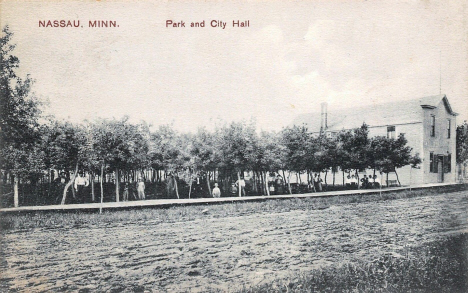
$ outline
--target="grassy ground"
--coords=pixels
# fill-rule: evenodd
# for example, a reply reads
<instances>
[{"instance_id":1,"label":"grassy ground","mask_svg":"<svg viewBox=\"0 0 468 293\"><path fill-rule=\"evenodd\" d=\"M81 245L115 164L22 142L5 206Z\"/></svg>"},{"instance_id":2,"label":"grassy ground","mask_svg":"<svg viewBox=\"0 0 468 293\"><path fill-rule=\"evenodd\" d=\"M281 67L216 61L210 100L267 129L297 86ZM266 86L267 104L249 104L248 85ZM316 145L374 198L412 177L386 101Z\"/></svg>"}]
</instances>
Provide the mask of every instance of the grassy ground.
<instances>
[{"instance_id":1,"label":"grassy ground","mask_svg":"<svg viewBox=\"0 0 468 293\"><path fill-rule=\"evenodd\" d=\"M246 215L258 212L287 212L293 210L316 210L325 209L331 206L353 203L374 202L389 200L438 195L442 193L463 190L467 190L464 185L453 187L443 187L410 191L406 190L389 193L339 196L319 198L286 199L270 200L263 202L255 202L225 203L217 205L179 206L167 208L153 209L155 208L116 211L106 211L102 214L92 213L77 213L43 212L20 214L0 214L0 225L1 230L16 229L70 227L106 223L133 222L155 220L160 223L171 223L181 221L191 221L206 217L205 213L209 211L212 216L221 218Z\"/></svg>"},{"instance_id":2,"label":"grassy ground","mask_svg":"<svg viewBox=\"0 0 468 293\"><path fill-rule=\"evenodd\" d=\"M468 292L468 234L458 234L437 242L428 243L416 248L417 252L406 256L385 255L369 263L361 262L345 264L337 267L333 266L313 271L284 280L276 280L272 282L238 291L244 293L269 292L454 292Z\"/></svg>"}]
</instances>

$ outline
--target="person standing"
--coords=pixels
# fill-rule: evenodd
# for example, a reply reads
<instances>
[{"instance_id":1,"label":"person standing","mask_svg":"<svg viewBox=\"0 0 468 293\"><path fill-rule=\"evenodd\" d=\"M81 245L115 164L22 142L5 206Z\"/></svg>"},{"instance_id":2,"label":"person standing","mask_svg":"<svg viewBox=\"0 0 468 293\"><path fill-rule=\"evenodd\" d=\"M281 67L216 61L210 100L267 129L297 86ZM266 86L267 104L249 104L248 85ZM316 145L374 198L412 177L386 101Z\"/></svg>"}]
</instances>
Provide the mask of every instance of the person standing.
<instances>
[{"instance_id":1,"label":"person standing","mask_svg":"<svg viewBox=\"0 0 468 293\"><path fill-rule=\"evenodd\" d=\"M89 182L86 176L85 177L83 172L79 173L78 173L76 178L75 179L74 183L74 187L76 191L76 197L78 201L84 202L84 188L88 186L89 184Z\"/></svg>"},{"instance_id":2,"label":"person standing","mask_svg":"<svg viewBox=\"0 0 468 293\"><path fill-rule=\"evenodd\" d=\"M367 176L368 175L364 175L364 176L361 180L361 187L365 189L368 188L369 180Z\"/></svg>"},{"instance_id":3,"label":"person standing","mask_svg":"<svg viewBox=\"0 0 468 293\"><path fill-rule=\"evenodd\" d=\"M277 196L278 194L282 194L283 192L283 179L280 174L277 174L275 181L276 192Z\"/></svg>"},{"instance_id":4,"label":"person standing","mask_svg":"<svg viewBox=\"0 0 468 293\"><path fill-rule=\"evenodd\" d=\"M245 189L246 183L243 177L240 178L240 179L236 181L235 185L239 188L241 189L241 195L243 196L247 195L245 193Z\"/></svg>"},{"instance_id":5,"label":"person standing","mask_svg":"<svg viewBox=\"0 0 468 293\"><path fill-rule=\"evenodd\" d=\"M144 200L145 198L145 184L142 179L143 178L139 178L137 183L136 185L138 194L138 198L141 200Z\"/></svg>"},{"instance_id":6,"label":"person standing","mask_svg":"<svg viewBox=\"0 0 468 293\"><path fill-rule=\"evenodd\" d=\"M323 182L320 176L321 175L316 173L314 176L313 182L314 180L314 185L316 192L321 192L322 190L322 182Z\"/></svg>"},{"instance_id":7,"label":"person standing","mask_svg":"<svg viewBox=\"0 0 468 293\"><path fill-rule=\"evenodd\" d=\"M125 185L123 193L123 201L128 201L129 188L129 184L127 183L125 183Z\"/></svg>"},{"instance_id":8,"label":"person standing","mask_svg":"<svg viewBox=\"0 0 468 293\"><path fill-rule=\"evenodd\" d=\"M321 178L320 174L319 175L318 173L317 180L318 191L321 192L323 191L323 187L322 184L323 180Z\"/></svg>"},{"instance_id":9,"label":"person standing","mask_svg":"<svg viewBox=\"0 0 468 293\"><path fill-rule=\"evenodd\" d=\"M218 183L215 183L215 187L213 189L212 194L214 198L220 198L221 194L221 192L218 186Z\"/></svg>"}]
</instances>

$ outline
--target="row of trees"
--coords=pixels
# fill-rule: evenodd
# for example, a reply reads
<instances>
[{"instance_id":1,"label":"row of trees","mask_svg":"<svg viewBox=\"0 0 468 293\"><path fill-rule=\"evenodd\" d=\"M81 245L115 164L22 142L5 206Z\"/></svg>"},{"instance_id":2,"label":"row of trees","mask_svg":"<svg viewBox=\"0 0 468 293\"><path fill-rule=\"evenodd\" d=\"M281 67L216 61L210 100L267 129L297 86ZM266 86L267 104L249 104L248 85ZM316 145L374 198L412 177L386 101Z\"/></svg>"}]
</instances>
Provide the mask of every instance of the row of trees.
<instances>
[{"instance_id":1,"label":"row of trees","mask_svg":"<svg viewBox=\"0 0 468 293\"><path fill-rule=\"evenodd\" d=\"M116 179L115 190L115 200L119 202L120 182L136 178L144 170L150 170L156 181L164 181L168 191L173 191L178 198L178 183L183 182L188 185L190 195L193 180L201 175L206 179L207 191L211 190L210 181L217 180L226 192L233 181L240 178L244 171L251 171L263 194L269 194L267 174L271 172L281 174L291 194L290 178L292 174L306 174L310 182L313 173L324 172L333 174L333 185L337 171L352 172L359 176L358 171L370 168L377 172L396 172L397 168L410 164L415 166L421 162L417 154L413 154L402 134L396 139L384 137L368 137L368 129L366 125L356 129L343 131L332 137L310 133L306 127L298 126L287 127L279 132L257 131L254 121L218 124L212 132L202 127L195 133L179 133L169 125L164 125L153 131L147 123L131 124L127 117L120 119L103 119L77 124L41 116L41 104L31 90L33 82L28 75L24 80L17 76L15 71L19 65L19 60L11 54L14 46L10 44L12 35L7 26L0 41L1 53L0 155L4 184L9 177L13 182L14 204L18 206L18 184L20 179L33 183L45 173L50 174L50 169L61 170L67 174L68 181L63 190L62 205L65 201L75 176L80 169L100 178L101 200L103 192L103 181L108 173L112 173ZM93 200L94 196L94 184L92 184Z\"/></svg>"},{"instance_id":2,"label":"row of trees","mask_svg":"<svg viewBox=\"0 0 468 293\"><path fill-rule=\"evenodd\" d=\"M62 205L65 203L67 192L72 184L78 171L86 171L92 175L98 174L100 179L101 196L103 192L103 183L106 173L113 173L115 180L115 200L119 201L121 182L136 178L135 173L143 175L143 170L152 170L155 180L162 181L164 173L166 183L174 187L178 198L178 182L182 181L191 187L192 182L202 174L206 177L207 190L211 190L210 181L215 178L225 190L246 171L251 171L260 183L262 193L269 194L268 181L268 173L273 172L282 174L291 194L290 178L293 173L301 174L306 173L310 183L313 173L332 172L335 185L335 175L338 170L350 171L359 176L358 170L370 168L378 172L396 172L396 169L405 165L419 163L418 157L411 154L411 148L407 146L404 136L393 139L382 137L369 138L366 124L354 130L340 132L336 137L330 138L323 135L313 135L304 127L288 127L279 132L258 132L253 122L234 122L222 125L211 131L201 128L195 133L179 133L170 126L164 125L153 131L145 124L131 124L127 118L109 120L105 119L83 124L75 124L51 119L37 126L34 132L35 139L28 144L19 144L24 149L18 149L13 155L5 156L2 167L13 177L16 187L20 176L31 182L38 182L37 178L51 169L61 170L71 175L63 191ZM3 153L15 148L2 148Z\"/></svg>"}]
</instances>

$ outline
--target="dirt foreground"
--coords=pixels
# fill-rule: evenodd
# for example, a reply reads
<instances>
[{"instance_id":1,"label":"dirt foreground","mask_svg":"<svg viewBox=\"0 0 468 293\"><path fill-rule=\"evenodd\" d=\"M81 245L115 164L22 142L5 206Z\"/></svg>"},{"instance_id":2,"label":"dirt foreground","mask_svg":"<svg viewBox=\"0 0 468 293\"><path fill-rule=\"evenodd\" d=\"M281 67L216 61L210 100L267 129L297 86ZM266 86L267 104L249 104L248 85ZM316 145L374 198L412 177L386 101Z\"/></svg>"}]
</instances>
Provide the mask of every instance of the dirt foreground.
<instances>
[{"instance_id":1,"label":"dirt foreground","mask_svg":"<svg viewBox=\"0 0 468 293\"><path fill-rule=\"evenodd\" d=\"M280 278L292 278L299 273L329 265L338 265L346 261L371 260L388 253L398 256L406 254L409 246L417 246L424 242L435 241L449 234L468 232L468 191L414 198L363 203L335 205L321 210L296 210L275 213L258 211L257 213L221 218L209 212L199 219L187 222L163 223L151 220L143 222L112 223L64 228L44 228L2 231L0 235L0 281L4 290L27 292L47 291L112 292L179 292L183 291L204 292L209 290L234 291L244 286L250 286Z\"/></svg>"}]
</instances>

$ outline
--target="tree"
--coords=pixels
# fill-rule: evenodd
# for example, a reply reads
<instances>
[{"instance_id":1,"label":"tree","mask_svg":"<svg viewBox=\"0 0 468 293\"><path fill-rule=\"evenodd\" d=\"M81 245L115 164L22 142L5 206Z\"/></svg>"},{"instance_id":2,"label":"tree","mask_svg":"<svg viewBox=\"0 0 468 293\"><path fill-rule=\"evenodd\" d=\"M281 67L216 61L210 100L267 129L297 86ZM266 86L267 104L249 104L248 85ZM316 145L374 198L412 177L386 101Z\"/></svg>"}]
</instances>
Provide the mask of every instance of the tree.
<instances>
[{"instance_id":1,"label":"tree","mask_svg":"<svg viewBox=\"0 0 468 293\"><path fill-rule=\"evenodd\" d=\"M215 146L217 150L216 159L219 163L220 167L226 172L225 176L230 176L232 171L237 174L237 180L241 179L240 173L252 168L250 159L253 155L256 137L255 130L255 124L252 120L250 123L243 121L241 122L233 122L228 125L224 125L216 128L214 136ZM239 188L239 196L241 196L241 188ZM225 185L225 190L227 190L227 185Z\"/></svg>"},{"instance_id":2,"label":"tree","mask_svg":"<svg viewBox=\"0 0 468 293\"><path fill-rule=\"evenodd\" d=\"M333 186L335 186L335 176L337 171L342 167L344 157L344 153L342 144L337 137L332 138L326 138L323 142L325 146L324 159L325 160L324 164L327 169L331 169L333 176ZM344 170L343 172L343 178L344 176ZM344 186L344 181L343 184Z\"/></svg>"},{"instance_id":3,"label":"tree","mask_svg":"<svg viewBox=\"0 0 468 293\"><path fill-rule=\"evenodd\" d=\"M49 124L42 125L41 134L42 148L44 155L45 164L47 168L53 168L67 172L74 171L64 189L61 204L65 204L68 189L72 185L79 170L79 166L89 157L89 144L87 140L87 136L85 130L82 126L76 125L69 122L53 121L49 121Z\"/></svg>"},{"instance_id":4,"label":"tree","mask_svg":"<svg viewBox=\"0 0 468 293\"><path fill-rule=\"evenodd\" d=\"M333 187L335 184L335 174L338 170L342 161L342 146L340 142L335 138L331 138L325 135L321 135L313 141L312 149L316 151L313 157L315 161L312 166L314 171L319 172L325 172L325 184L328 185L327 181L327 177L328 171L332 170L331 171L333 175Z\"/></svg>"},{"instance_id":5,"label":"tree","mask_svg":"<svg viewBox=\"0 0 468 293\"><path fill-rule=\"evenodd\" d=\"M310 159L306 159L315 152L311 150L311 134L305 126L295 126L284 128L281 133L281 143L284 147L284 151L282 157L283 162L282 164L288 172L287 180L289 193L292 194L291 185L290 183L291 171L298 173L304 170L308 169L308 164L310 167Z\"/></svg>"},{"instance_id":6,"label":"tree","mask_svg":"<svg viewBox=\"0 0 468 293\"><path fill-rule=\"evenodd\" d=\"M99 120L92 124L90 136L93 155L101 164L101 187L102 183L103 170L107 166L115 172L115 190L116 202L119 202L119 183L122 170L131 170L137 169L141 170L145 167L149 166L148 154L149 148L143 125L133 125L128 122L128 117L124 117L119 120L114 119L110 120L104 119ZM101 198L102 196L102 187L101 189Z\"/></svg>"},{"instance_id":7,"label":"tree","mask_svg":"<svg viewBox=\"0 0 468 293\"><path fill-rule=\"evenodd\" d=\"M249 160L251 161L249 164L254 172L259 175L258 177L263 184L262 185L263 194L267 194L269 197L270 193L268 182L268 172L278 172L281 168L282 164L281 157L283 151L282 146L280 143L280 138L278 134L274 132L268 132L262 131L258 137L258 138L254 140L253 151Z\"/></svg>"},{"instance_id":8,"label":"tree","mask_svg":"<svg viewBox=\"0 0 468 293\"><path fill-rule=\"evenodd\" d=\"M369 167L387 174L390 172L395 172L399 185L400 183L398 175L396 170L407 165L411 165L412 169L416 167L422 162L418 154L412 155L412 148L407 145L407 141L403 134L400 134L397 139L380 136L374 137L370 140L369 153Z\"/></svg>"},{"instance_id":9,"label":"tree","mask_svg":"<svg viewBox=\"0 0 468 293\"><path fill-rule=\"evenodd\" d=\"M342 145L343 153L343 161L342 170L354 170L359 182L359 171L367 168L369 164L368 151L369 144L368 131L368 127L365 123L360 127L352 130L340 132L338 138Z\"/></svg>"},{"instance_id":10,"label":"tree","mask_svg":"<svg viewBox=\"0 0 468 293\"><path fill-rule=\"evenodd\" d=\"M175 194L179 199L178 184L177 180L178 178L179 172L183 172L188 159L186 153L186 144L178 133L169 125L161 125L156 132L151 134L151 147L150 152L151 164L153 167L162 168L165 174L169 175L166 179L166 192L168 196Z\"/></svg>"},{"instance_id":11,"label":"tree","mask_svg":"<svg viewBox=\"0 0 468 293\"><path fill-rule=\"evenodd\" d=\"M210 197L211 193L210 179L209 172L216 169L217 162L216 160L214 143L214 136L210 133L204 128L199 128L196 134L191 137L189 147L189 159L187 167L190 171L190 191L191 189L192 177L194 174L198 176L201 175L198 173L203 172L206 176L207 186Z\"/></svg>"},{"instance_id":12,"label":"tree","mask_svg":"<svg viewBox=\"0 0 468 293\"><path fill-rule=\"evenodd\" d=\"M0 39L0 168L14 176L14 204L18 207L18 191L19 177L36 173L42 171L42 157L39 146L39 138L38 133L39 125L38 120L40 116L40 103L31 90L33 81L28 74L24 80L17 76L15 71L19 66L19 59L11 54L15 47L11 42L12 34L7 25L2 31L2 36Z\"/></svg>"},{"instance_id":13,"label":"tree","mask_svg":"<svg viewBox=\"0 0 468 293\"><path fill-rule=\"evenodd\" d=\"M462 125L457 126L456 133L456 161L463 169L463 173L467 172L466 171L466 167L468 163L468 124L466 120Z\"/></svg>"}]
</instances>

